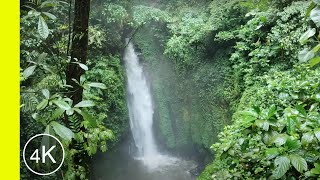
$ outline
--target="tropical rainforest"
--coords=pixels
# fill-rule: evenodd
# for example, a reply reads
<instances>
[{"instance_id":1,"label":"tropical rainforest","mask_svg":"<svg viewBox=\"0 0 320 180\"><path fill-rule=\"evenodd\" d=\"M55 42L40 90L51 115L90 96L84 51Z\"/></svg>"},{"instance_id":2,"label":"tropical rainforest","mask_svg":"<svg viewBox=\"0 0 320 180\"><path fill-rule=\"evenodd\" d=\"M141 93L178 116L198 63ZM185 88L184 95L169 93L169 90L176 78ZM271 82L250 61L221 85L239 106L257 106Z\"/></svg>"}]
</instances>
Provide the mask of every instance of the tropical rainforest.
<instances>
[{"instance_id":1,"label":"tropical rainforest","mask_svg":"<svg viewBox=\"0 0 320 180\"><path fill-rule=\"evenodd\" d=\"M182 157L196 159L198 163L197 180L216 179L320 179L320 0L312 0L148 0L20 0L20 115L21 179L95 179L93 171L94 157L100 153L110 153L131 136L130 121L130 112L127 106L126 74L123 58L123 52L128 45L128 41L132 42L147 75L154 107L153 118L153 132L158 145L165 151ZM42 133L54 135L62 142L65 152L65 160L59 171L48 176L39 176L30 172L23 161L22 150L27 141L33 136ZM30 157L33 151L25 151ZM49 143L45 138L40 143ZM51 168L45 166L37 168Z\"/></svg>"}]
</instances>

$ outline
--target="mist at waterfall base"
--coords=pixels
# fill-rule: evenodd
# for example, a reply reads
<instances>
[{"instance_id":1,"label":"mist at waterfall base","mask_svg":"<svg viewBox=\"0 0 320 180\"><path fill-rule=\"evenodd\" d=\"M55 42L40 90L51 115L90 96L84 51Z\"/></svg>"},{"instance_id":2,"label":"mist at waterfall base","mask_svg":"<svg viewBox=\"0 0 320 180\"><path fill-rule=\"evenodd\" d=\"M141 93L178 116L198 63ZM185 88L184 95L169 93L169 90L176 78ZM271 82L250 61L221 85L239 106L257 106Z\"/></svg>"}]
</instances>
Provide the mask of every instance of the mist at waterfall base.
<instances>
[{"instance_id":1,"label":"mist at waterfall base","mask_svg":"<svg viewBox=\"0 0 320 180\"><path fill-rule=\"evenodd\" d=\"M139 59L135 51L132 43L129 43L125 51L124 59L127 77L127 101L130 119L130 126L132 134L132 139L128 140L118 147L116 151L98 154L94 159L93 168L94 179L127 180L187 180L196 179L189 172L192 168L196 167L196 163L193 161L185 160L160 152L157 147L153 132L153 115L154 109L152 101L152 96L142 66L139 62Z\"/></svg>"}]
</instances>

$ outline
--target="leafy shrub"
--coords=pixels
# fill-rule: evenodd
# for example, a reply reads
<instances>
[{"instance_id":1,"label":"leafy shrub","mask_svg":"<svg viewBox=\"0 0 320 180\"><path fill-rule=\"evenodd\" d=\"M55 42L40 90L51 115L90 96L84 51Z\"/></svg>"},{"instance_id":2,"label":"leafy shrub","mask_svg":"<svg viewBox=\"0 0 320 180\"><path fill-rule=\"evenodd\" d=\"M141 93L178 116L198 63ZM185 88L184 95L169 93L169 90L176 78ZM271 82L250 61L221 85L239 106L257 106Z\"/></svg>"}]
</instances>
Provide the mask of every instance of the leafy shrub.
<instances>
[{"instance_id":1,"label":"leafy shrub","mask_svg":"<svg viewBox=\"0 0 320 180\"><path fill-rule=\"evenodd\" d=\"M298 177L301 179L319 177L319 160L320 126L320 68L313 70L305 66L297 67L290 71L279 72L261 77L262 83L258 85L257 92L250 101L256 101L254 108L238 112L238 115L234 117L232 125L226 126L223 132L219 134L220 141L212 146L216 153L216 157L212 165L208 166L198 179L219 179L223 178L234 179L268 179L266 178L278 179L283 177L292 178Z\"/></svg>"}]
</instances>

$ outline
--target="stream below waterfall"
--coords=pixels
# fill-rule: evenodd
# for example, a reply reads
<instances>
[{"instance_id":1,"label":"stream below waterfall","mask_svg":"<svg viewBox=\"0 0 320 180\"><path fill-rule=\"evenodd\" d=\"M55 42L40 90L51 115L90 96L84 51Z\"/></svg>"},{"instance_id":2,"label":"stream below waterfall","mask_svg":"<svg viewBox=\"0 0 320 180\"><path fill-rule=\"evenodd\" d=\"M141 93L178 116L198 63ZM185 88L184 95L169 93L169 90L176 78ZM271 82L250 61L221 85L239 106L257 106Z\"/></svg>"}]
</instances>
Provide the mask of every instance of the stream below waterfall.
<instances>
[{"instance_id":1,"label":"stream below waterfall","mask_svg":"<svg viewBox=\"0 0 320 180\"><path fill-rule=\"evenodd\" d=\"M145 75L143 68L135 51L132 43L129 43L125 51L124 57L127 79L127 101L130 119L130 127L133 137L131 142L126 142L121 145L113 152L101 153L96 156L93 161L93 173L94 179L101 180L189 180L196 179L188 172L197 166L194 161L185 160L163 153L158 150L153 131L153 112L154 112L151 93Z\"/></svg>"}]
</instances>

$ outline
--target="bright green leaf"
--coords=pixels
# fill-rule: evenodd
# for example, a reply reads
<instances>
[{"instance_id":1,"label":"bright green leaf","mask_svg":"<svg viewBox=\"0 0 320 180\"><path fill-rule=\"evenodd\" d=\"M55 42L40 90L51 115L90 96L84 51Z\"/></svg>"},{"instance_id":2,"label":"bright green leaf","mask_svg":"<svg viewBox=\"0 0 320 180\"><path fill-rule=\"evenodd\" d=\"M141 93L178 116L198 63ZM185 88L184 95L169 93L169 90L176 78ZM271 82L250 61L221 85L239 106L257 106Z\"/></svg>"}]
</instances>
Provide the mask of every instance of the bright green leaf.
<instances>
[{"instance_id":1,"label":"bright green leaf","mask_svg":"<svg viewBox=\"0 0 320 180\"><path fill-rule=\"evenodd\" d=\"M74 136L73 132L68 128L62 125L55 121L52 121L50 124L54 130L56 134L60 136L62 139L66 140L71 141L71 140Z\"/></svg>"},{"instance_id":2,"label":"bright green leaf","mask_svg":"<svg viewBox=\"0 0 320 180\"><path fill-rule=\"evenodd\" d=\"M94 87L102 89L107 89L106 85L102 83L101 83L91 82L93 83L89 83L87 84L91 87Z\"/></svg>"},{"instance_id":3,"label":"bright green leaf","mask_svg":"<svg viewBox=\"0 0 320 180\"><path fill-rule=\"evenodd\" d=\"M284 134L277 134L279 135L275 135L273 142L274 143L278 146L280 146L284 144L285 144L286 140L287 142L288 135Z\"/></svg>"},{"instance_id":4,"label":"bright green leaf","mask_svg":"<svg viewBox=\"0 0 320 180\"><path fill-rule=\"evenodd\" d=\"M268 159L272 159L279 155L279 153L278 148L268 148L265 153Z\"/></svg>"},{"instance_id":5,"label":"bright green leaf","mask_svg":"<svg viewBox=\"0 0 320 180\"><path fill-rule=\"evenodd\" d=\"M311 10L310 17L312 20L317 26L318 27L320 27L320 7L315 7L312 11Z\"/></svg>"},{"instance_id":6,"label":"bright green leaf","mask_svg":"<svg viewBox=\"0 0 320 180\"><path fill-rule=\"evenodd\" d=\"M298 155L294 154L293 154L289 156L291 163L295 168L295 169L301 173L303 173L304 170L305 172L308 168L307 163L305 160L305 159Z\"/></svg>"},{"instance_id":7,"label":"bright green leaf","mask_svg":"<svg viewBox=\"0 0 320 180\"><path fill-rule=\"evenodd\" d=\"M301 139L301 143L304 145L308 144L312 142L314 138L314 136L313 132L306 132L308 133L304 133Z\"/></svg>"},{"instance_id":8,"label":"bright green leaf","mask_svg":"<svg viewBox=\"0 0 320 180\"><path fill-rule=\"evenodd\" d=\"M88 68L85 64L79 63L78 63L81 68L86 71L88 70Z\"/></svg>"},{"instance_id":9,"label":"bright green leaf","mask_svg":"<svg viewBox=\"0 0 320 180\"><path fill-rule=\"evenodd\" d=\"M300 114L301 114L306 117L307 115L307 113L303 106L299 105L297 105L296 108Z\"/></svg>"},{"instance_id":10,"label":"bright green leaf","mask_svg":"<svg viewBox=\"0 0 320 180\"><path fill-rule=\"evenodd\" d=\"M25 69L23 72L24 77L27 78L32 75L36 67L36 65L32 65L34 66L31 66Z\"/></svg>"},{"instance_id":11,"label":"bright green leaf","mask_svg":"<svg viewBox=\"0 0 320 180\"><path fill-rule=\"evenodd\" d=\"M315 136L318 140L320 143L320 128L316 128L315 130L314 128L314 132Z\"/></svg>"},{"instance_id":12,"label":"bright green leaf","mask_svg":"<svg viewBox=\"0 0 320 180\"><path fill-rule=\"evenodd\" d=\"M42 13L51 19L54 20L56 19L56 16L48 12L42 12Z\"/></svg>"},{"instance_id":13,"label":"bright green leaf","mask_svg":"<svg viewBox=\"0 0 320 180\"><path fill-rule=\"evenodd\" d=\"M55 104L60 108L64 110L67 110L71 108L69 104L66 102L61 100L57 100L52 102Z\"/></svg>"},{"instance_id":14,"label":"bright green leaf","mask_svg":"<svg viewBox=\"0 0 320 180\"><path fill-rule=\"evenodd\" d=\"M91 107L96 105L91 101L87 100L86 100L84 101L82 101L75 105L74 107Z\"/></svg>"},{"instance_id":15,"label":"bright green leaf","mask_svg":"<svg viewBox=\"0 0 320 180\"><path fill-rule=\"evenodd\" d=\"M313 36L315 35L316 31L316 30L317 29L313 28L311 29L310 29L303 34L300 38L299 40L301 44L306 44L304 43L308 42L308 39Z\"/></svg>"},{"instance_id":16,"label":"bright green leaf","mask_svg":"<svg viewBox=\"0 0 320 180\"><path fill-rule=\"evenodd\" d=\"M36 108L39 110L44 109L48 104L48 99L43 99L37 106Z\"/></svg>"},{"instance_id":17,"label":"bright green leaf","mask_svg":"<svg viewBox=\"0 0 320 180\"><path fill-rule=\"evenodd\" d=\"M47 38L49 34L49 30L47 24L42 16L39 16L38 27L38 32L42 38L46 39Z\"/></svg>"},{"instance_id":18,"label":"bright green leaf","mask_svg":"<svg viewBox=\"0 0 320 180\"><path fill-rule=\"evenodd\" d=\"M299 61L302 63L306 62L314 57L315 55L314 51L312 49L311 51L307 48L303 49L303 50L299 52L298 57Z\"/></svg>"},{"instance_id":19,"label":"bright green leaf","mask_svg":"<svg viewBox=\"0 0 320 180\"><path fill-rule=\"evenodd\" d=\"M273 172L273 177L277 179L278 179L285 175L285 173L289 170L290 166L290 159L286 156L280 156L275 159L274 163L276 167L276 168Z\"/></svg>"},{"instance_id":20,"label":"bright green leaf","mask_svg":"<svg viewBox=\"0 0 320 180\"><path fill-rule=\"evenodd\" d=\"M50 97L50 93L48 89L44 89L43 88L42 93L46 99L49 99Z\"/></svg>"},{"instance_id":21,"label":"bright green leaf","mask_svg":"<svg viewBox=\"0 0 320 180\"><path fill-rule=\"evenodd\" d=\"M293 151L299 149L301 146L301 144L299 140L293 140L289 138L288 138L285 144L286 147L288 147L288 150Z\"/></svg>"},{"instance_id":22,"label":"bright green leaf","mask_svg":"<svg viewBox=\"0 0 320 180\"><path fill-rule=\"evenodd\" d=\"M320 63L320 57L316 57L312 59L309 61L310 66L312 67Z\"/></svg>"},{"instance_id":23,"label":"bright green leaf","mask_svg":"<svg viewBox=\"0 0 320 180\"><path fill-rule=\"evenodd\" d=\"M273 105L269 108L268 112L268 116L267 119L270 119L277 111L277 109L275 105Z\"/></svg>"}]
</instances>

